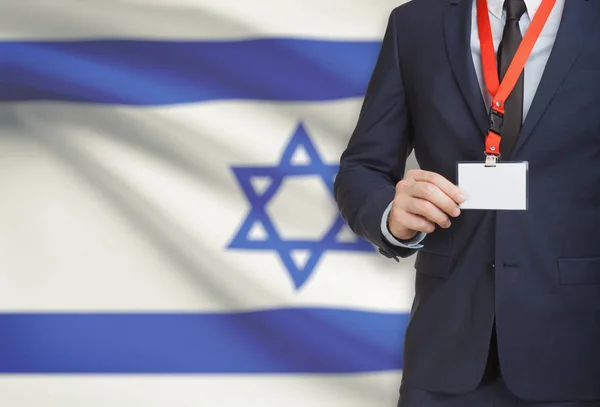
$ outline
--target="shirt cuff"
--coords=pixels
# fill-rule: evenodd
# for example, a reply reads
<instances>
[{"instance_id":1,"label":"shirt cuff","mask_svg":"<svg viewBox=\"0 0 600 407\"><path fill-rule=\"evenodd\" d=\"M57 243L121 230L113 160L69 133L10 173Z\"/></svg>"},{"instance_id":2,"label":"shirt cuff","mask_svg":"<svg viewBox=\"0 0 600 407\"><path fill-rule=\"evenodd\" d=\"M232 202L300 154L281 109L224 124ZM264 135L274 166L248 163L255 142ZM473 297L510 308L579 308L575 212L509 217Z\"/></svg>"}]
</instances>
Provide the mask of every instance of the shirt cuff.
<instances>
[{"instance_id":1,"label":"shirt cuff","mask_svg":"<svg viewBox=\"0 0 600 407\"><path fill-rule=\"evenodd\" d=\"M420 244L426 236L426 233L420 232L411 239L409 240L399 240L394 237L389 230L387 224L387 219L392 208L393 201L387 207L383 214L381 222L381 231L385 239L391 244L395 246L404 248L413 249L419 249L424 246Z\"/></svg>"}]
</instances>

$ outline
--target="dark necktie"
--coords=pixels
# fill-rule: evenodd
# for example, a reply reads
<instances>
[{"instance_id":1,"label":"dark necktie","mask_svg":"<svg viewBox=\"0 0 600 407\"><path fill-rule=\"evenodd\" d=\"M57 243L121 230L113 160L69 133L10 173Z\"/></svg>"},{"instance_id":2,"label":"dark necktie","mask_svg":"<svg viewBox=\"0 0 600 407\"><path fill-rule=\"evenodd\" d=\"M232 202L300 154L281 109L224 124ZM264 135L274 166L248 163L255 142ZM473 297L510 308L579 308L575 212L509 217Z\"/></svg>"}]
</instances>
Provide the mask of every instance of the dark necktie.
<instances>
[{"instance_id":1,"label":"dark necktie","mask_svg":"<svg viewBox=\"0 0 600 407\"><path fill-rule=\"evenodd\" d=\"M519 22L524 13L527 11L524 0L505 0L506 13L507 17L502 39L498 51L498 61L499 77L501 82L521 42L522 38ZM515 145L523 123L523 104L524 82L524 74L522 73L515 87L508 98L505 102L505 112L503 124L501 130L501 154L505 159L509 158Z\"/></svg>"}]
</instances>

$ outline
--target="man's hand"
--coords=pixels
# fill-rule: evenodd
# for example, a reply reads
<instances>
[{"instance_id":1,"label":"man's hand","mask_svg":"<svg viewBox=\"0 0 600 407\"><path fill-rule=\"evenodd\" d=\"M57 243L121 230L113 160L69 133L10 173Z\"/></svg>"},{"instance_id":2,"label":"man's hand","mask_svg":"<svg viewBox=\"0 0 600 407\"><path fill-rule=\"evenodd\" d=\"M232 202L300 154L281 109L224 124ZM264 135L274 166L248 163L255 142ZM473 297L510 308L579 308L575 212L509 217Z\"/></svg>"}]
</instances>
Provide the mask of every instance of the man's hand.
<instances>
[{"instance_id":1,"label":"man's hand","mask_svg":"<svg viewBox=\"0 0 600 407\"><path fill-rule=\"evenodd\" d=\"M397 239L408 240L412 238L419 232L432 233L437 225L443 228L448 228L452 225L450 218L459 216L461 212L458 205L465 201L465 197L458 187L440 175L435 173L421 170L409 170L405 178L396 185L396 191L388 221L389 230Z\"/></svg>"}]
</instances>

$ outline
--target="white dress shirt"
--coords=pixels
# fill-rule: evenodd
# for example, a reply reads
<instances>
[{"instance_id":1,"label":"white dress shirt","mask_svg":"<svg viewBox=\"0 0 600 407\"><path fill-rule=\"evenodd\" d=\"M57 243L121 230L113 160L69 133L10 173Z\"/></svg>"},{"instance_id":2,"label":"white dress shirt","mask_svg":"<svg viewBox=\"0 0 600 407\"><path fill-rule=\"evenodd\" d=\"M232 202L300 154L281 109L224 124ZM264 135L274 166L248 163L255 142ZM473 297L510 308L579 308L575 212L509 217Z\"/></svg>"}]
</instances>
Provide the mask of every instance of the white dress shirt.
<instances>
[{"instance_id":1,"label":"white dress shirt","mask_svg":"<svg viewBox=\"0 0 600 407\"><path fill-rule=\"evenodd\" d=\"M557 0L555 5L542 32L533 49L524 69L524 85L523 118L527 116L555 41L562 16L566 0ZM476 0L473 0L471 32L471 38L470 45L474 66L486 106L491 106L492 97L488 94L483 73L477 19ZM504 8L504 0L487 0L494 45L496 52L501 41L506 20L506 12ZM383 215L381 225L381 230L385 238L392 244L396 246L417 249L422 248L420 244L425 237L426 233L419 233L409 241L402 242L394 238L387 228L387 219L393 203L389 204ZM528 11L520 19L520 28L523 36L527 30L540 5L543 0L524 0Z\"/></svg>"}]
</instances>

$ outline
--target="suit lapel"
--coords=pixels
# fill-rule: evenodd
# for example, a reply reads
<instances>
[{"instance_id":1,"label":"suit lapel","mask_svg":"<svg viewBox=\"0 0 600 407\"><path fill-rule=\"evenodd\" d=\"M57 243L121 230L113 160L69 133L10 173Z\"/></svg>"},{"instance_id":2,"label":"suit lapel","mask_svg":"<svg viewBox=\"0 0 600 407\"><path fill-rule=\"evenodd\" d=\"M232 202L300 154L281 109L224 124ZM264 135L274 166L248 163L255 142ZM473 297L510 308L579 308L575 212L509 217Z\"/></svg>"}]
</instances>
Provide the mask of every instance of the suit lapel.
<instances>
[{"instance_id":1,"label":"suit lapel","mask_svg":"<svg viewBox=\"0 0 600 407\"><path fill-rule=\"evenodd\" d=\"M600 8L600 0L567 0L560 25L551 55L548 61L543 75L513 153L513 157L523 145L531 134L535 126L539 121L565 77L574 63L585 41L589 40L589 33L598 16Z\"/></svg>"},{"instance_id":2,"label":"suit lapel","mask_svg":"<svg viewBox=\"0 0 600 407\"><path fill-rule=\"evenodd\" d=\"M481 90L473 64L473 60L470 47L471 37L471 20L472 0L450 0L446 6L444 12L444 34L448 56L454 75L465 101L469 107L471 114L481 131L482 135L486 134L488 125L488 113L482 95Z\"/></svg>"}]
</instances>

